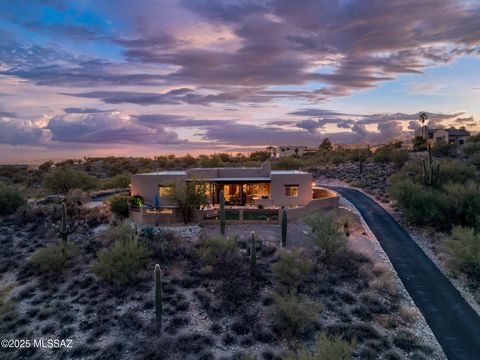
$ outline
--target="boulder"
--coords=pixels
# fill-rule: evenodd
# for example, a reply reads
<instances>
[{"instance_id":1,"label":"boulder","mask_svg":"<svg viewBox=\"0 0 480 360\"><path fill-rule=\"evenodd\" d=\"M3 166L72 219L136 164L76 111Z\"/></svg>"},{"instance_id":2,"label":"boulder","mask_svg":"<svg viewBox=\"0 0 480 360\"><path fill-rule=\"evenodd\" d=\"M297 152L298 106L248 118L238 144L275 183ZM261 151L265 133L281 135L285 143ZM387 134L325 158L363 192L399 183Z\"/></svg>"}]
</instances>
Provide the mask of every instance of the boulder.
<instances>
[{"instance_id":1,"label":"boulder","mask_svg":"<svg viewBox=\"0 0 480 360\"><path fill-rule=\"evenodd\" d=\"M49 195L44 198L37 201L36 203L37 207L38 205L42 205L61 204L65 199L65 197L61 195Z\"/></svg>"}]
</instances>

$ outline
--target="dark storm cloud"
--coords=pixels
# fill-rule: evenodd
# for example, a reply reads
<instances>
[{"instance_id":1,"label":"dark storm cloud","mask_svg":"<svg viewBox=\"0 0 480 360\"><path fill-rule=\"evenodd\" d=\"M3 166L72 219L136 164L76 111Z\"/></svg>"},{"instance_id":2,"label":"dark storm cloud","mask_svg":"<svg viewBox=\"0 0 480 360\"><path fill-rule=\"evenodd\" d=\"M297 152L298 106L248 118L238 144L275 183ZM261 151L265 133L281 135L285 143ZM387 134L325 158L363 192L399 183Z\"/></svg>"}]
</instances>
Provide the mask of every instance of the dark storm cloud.
<instances>
[{"instance_id":1,"label":"dark storm cloud","mask_svg":"<svg viewBox=\"0 0 480 360\"><path fill-rule=\"evenodd\" d=\"M242 124L238 123L232 124L227 127L219 126L209 127L204 134L204 138L215 143L244 146L261 145L287 145L289 144L314 146L319 144L323 138L327 137L335 143L356 144L378 144L387 142L393 139L402 139L409 134L402 131L401 123L394 121L390 121L378 125L377 131L370 131L363 125L353 125L350 131L331 133L325 133L313 132L302 130L292 130L274 126L268 127L251 124Z\"/></svg>"},{"instance_id":2,"label":"dark storm cloud","mask_svg":"<svg viewBox=\"0 0 480 360\"><path fill-rule=\"evenodd\" d=\"M271 92L273 91L256 92L256 90L251 88L245 88L238 90L233 90L230 92L221 92L210 94L204 94L188 88L178 88L164 93L148 92L126 91L96 91L80 93L62 93L66 95L85 98L101 99L105 103L113 104L128 103L143 105L160 105L165 104L174 105L184 103L195 105L203 105L207 106L216 103L264 103L281 98L297 98L302 96L295 93L279 91Z\"/></svg>"},{"instance_id":3,"label":"dark storm cloud","mask_svg":"<svg viewBox=\"0 0 480 360\"><path fill-rule=\"evenodd\" d=\"M65 113L70 114L83 114L96 113L109 112L116 111L112 109L108 110L104 110L95 108L75 108L71 107L73 108L66 108L64 109Z\"/></svg>"},{"instance_id":4,"label":"dark storm cloud","mask_svg":"<svg viewBox=\"0 0 480 360\"><path fill-rule=\"evenodd\" d=\"M156 126L169 127L194 127L200 128L214 126L229 126L235 123L235 120L224 120L202 119L193 119L177 115L157 114L146 114L142 115L138 115L134 116L134 117L138 123L143 124L154 127Z\"/></svg>"},{"instance_id":5,"label":"dark storm cloud","mask_svg":"<svg viewBox=\"0 0 480 360\"><path fill-rule=\"evenodd\" d=\"M335 116L344 115L349 115L340 112L329 110L319 109L307 108L309 109L305 109L294 111L295 112L290 112L289 115L305 116L312 117Z\"/></svg>"},{"instance_id":6,"label":"dark storm cloud","mask_svg":"<svg viewBox=\"0 0 480 360\"><path fill-rule=\"evenodd\" d=\"M0 144L21 145L28 145L37 143L41 139L43 135L43 130L30 121L22 121L14 119L10 119L5 117L3 118L0 117Z\"/></svg>"},{"instance_id":7,"label":"dark storm cloud","mask_svg":"<svg viewBox=\"0 0 480 360\"><path fill-rule=\"evenodd\" d=\"M0 109L0 117L4 117L13 118L17 117L17 114L12 112L6 111L4 111Z\"/></svg>"}]
</instances>

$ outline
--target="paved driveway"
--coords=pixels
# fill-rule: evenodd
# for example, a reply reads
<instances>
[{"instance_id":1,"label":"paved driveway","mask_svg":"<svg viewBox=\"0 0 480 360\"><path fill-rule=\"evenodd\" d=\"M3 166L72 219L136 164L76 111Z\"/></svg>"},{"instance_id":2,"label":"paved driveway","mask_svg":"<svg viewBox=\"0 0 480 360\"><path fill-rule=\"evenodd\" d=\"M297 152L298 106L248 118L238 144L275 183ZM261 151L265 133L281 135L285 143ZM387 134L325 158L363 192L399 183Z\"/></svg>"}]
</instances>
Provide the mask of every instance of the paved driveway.
<instances>
[{"instance_id":1,"label":"paved driveway","mask_svg":"<svg viewBox=\"0 0 480 360\"><path fill-rule=\"evenodd\" d=\"M389 213L369 197L354 189L330 186L326 186L338 192L356 206L385 251L403 283L434 333L443 349L448 359L480 359L480 318L449 281Z\"/></svg>"}]
</instances>

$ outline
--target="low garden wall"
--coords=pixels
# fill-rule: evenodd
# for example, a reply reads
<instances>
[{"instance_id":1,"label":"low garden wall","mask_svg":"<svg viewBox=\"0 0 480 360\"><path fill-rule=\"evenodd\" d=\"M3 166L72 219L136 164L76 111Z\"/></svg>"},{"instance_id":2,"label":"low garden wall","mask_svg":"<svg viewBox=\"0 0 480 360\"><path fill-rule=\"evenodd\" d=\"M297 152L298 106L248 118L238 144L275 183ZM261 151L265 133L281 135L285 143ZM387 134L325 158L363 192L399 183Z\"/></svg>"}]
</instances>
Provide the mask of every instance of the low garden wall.
<instances>
[{"instance_id":1,"label":"low garden wall","mask_svg":"<svg viewBox=\"0 0 480 360\"><path fill-rule=\"evenodd\" d=\"M264 209L252 208L230 208L226 207L226 224L277 224L281 222L281 215L282 209L262 208ZM324 210L335 209L339 207L339 198L338 194L328 189L319 188L314 190L313 199L306 206L302 206L290 208L286 208L287 216L288 221L294 221L305 217L315 211ZM183 218L180 212L175 210L171 213L160 212L156 212L143 207L134 207L130 206L129 213L130 218L137 223L141 224L164 225L170 225L183 224ZM194 210L192 218L192 222L200 224L218 224L219 220L219 213L218 209L212 209L210 210Z\"/></svg>"},{"instance_id":2,"label":"low garden wall","mask_svg":"<svg viewBox=\"0 0 480 360\"><path fill-rule=\"evenodd\" d=\"M288 221L300 219L316 211L323 210L337 209L340 204L340 197L335 192L328 190L324 190L330 193L328 197L318 198L320 199L314 199L304 206L300 206L295 208L287 208L287 217Z\"/></svg>"},{"instance_id":3,"label":"low garden wall","mask_svg":"<svg viewBox=\"0 0 480 360\"><path fill-rule=\"evenodd\" d=\"M183 217L176 211L170 214L148 210L144 207L129 207L129 217L135 222L139 224L164 225L168 225L183 224Z\"/></svg>"}]
</instances>

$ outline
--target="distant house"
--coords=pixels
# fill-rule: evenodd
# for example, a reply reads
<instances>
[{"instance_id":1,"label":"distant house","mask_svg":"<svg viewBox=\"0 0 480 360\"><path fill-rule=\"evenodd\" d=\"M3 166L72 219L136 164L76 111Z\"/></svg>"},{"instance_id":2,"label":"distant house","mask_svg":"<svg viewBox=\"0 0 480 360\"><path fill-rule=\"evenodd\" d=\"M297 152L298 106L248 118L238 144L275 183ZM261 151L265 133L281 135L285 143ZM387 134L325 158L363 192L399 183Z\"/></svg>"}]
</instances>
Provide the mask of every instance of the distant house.
<instances>
[{"instance_id":1,"label":"distant house","mask_svg":"<svg viewBox=\"0 0 480 360\"><path fill-rule=\"evenodd\" d=\"M318 149L313 149L307 146L295 145L284 145L286 146L268 147L267 149L272 155L272 157L280 158L284 157L293 156L302 156L307 153L312 152L314 152Z\"/></svg>"},{"instance_id":2,"label":"distant house","mask_svg":"<svg viewBox=\"0 0 480 360\"><path fill-rule=\"evenodd\" d=\"M415 136L419 137L423 137L429 144L433 145L438 141L442 141L449 144L463 145L471 134L471 133L464 128L463 127L459 129L453 127L449 128L428 128L428 126L424 126L415 131Z\"/></svg>"}]
</instances>

